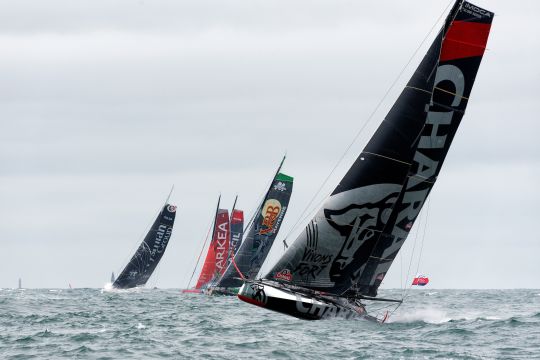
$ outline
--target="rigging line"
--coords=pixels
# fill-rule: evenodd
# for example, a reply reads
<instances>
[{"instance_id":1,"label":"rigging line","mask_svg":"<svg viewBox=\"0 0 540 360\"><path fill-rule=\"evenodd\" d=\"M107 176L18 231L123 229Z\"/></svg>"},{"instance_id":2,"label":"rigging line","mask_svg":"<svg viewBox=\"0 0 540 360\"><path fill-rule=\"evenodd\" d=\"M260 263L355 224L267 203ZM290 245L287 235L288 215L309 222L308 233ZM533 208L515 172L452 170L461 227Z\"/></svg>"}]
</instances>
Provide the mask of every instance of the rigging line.
<instances>
[{"instance_id":1,"label":"rigging line","mask_svg":"<svg viewBox=\"0 0 540 360\"><path fill-rule=\"evenodd\" d=\"M428 221L429 210L430 202L429 197L428 197L426 209L425 221L423 230L423 234L421 238L421 244L418 261L417 266L416 272L417 274L420 266L420 265L423 248L426 232ZM412 286L412 283L409 287L409 290ZM405 296L409 296L407 293Z\"/></svg>"},{"instance_id":2,"label":"rigging line","mask_svg":"<svg viewBox=\"0 0 540 360\"><path fill-rule=\"evenodd\" d=\"M427 205L426 210L425 222L422 236L421 241L421 245L420 250L418 263L416 272L418 273L422 256L423 248L428 222L429 211L430 205L430 198L428 197Z\"/></svg>"},{"instance_id":3,"label":"rigging line","mask_svg":"<svg viewBox=\"0 0 540 360\"><path fill-rule=\"evenodd\" d=\"M413 53L407 62L400 71L397 76L386 91L381 99L370 114L353 139L325 179L317 191L291 228L289 232L285 235L285 240L290 236L292 232L296 230L301 220L322 190L332 175L342 162L350 150L372 119L375 114L403 74L417 54L446 13L448 9L454 2L454 0L452 0L446 7L439 17L435 22L424 38Z\"/></svg>"},{"instance_id":4,"label":"rigging line","mask_svg":"<svg viewBox=\"0 0 540 360\"><path fill-rule=\"evenodd\" d=\"M419 228L415 233L415 235L411 257L406 275L405 282L406 285L409 278L408 278L412 264L414 257L415 250L416 248L419 231ZM402 293L402 300L405 298L406 294L406 292L404 293ZM423 214L420 214L420 218L422 215ZM421 218L419 222L420 223L421 222Z\"/></svg>"},{"instance_id":5,"label":"rigging line","mask_svg":"<svg viewBox=\"0 0 540 360\"><path fill-rule=\"evenodd\" d=\"M243 281L245 281L245 277L239 269L233 256L231 263L232 262L233 265L237 272L240 276Z\"/></svg>"},{"instance_id":6,"label":"rigging line","mask_svg":"<svg viewBox=\"0 0 540 360\"><path fill-rule=\"evenodd\" d=\"M174 186L176 185L173 184L169 193L167 197L163 206L167 205L168 201L169 201L171 196L174 189Z\"/></svg>"},{"instance_id":7,"label":"rigging line","mask_svg":"<svg viewBox=\"0 0 540 360\"><path fill-rule=\"evenodd\" d=\"M403 260L402 253L401 251L399 252L400 256L400 290L403 295Z\"/></svg>"},{"instance_id":8,"label":"rigging line","mask_svg":"<svg viewBox=\"0 0 540 360\"><path fill-rule=\"evenodd\" d=\"M210 222L206 237L197 260L191 276L186 289L189 289L191 282L198 266L199 261L206 246L210 232L213 226L213 223L215 219L215 216Z\"/></svg>"}]
</instances>

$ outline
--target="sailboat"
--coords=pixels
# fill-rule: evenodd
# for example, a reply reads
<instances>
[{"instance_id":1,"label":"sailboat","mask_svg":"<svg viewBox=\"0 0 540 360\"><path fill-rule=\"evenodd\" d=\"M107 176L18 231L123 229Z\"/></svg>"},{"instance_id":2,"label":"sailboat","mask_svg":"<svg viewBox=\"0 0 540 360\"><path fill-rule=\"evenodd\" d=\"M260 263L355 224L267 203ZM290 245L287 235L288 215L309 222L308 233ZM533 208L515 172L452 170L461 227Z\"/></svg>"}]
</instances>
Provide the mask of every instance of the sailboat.
<instances>
[{"instance_id":1,"label":"sailboat","mask_svg":"<svg viewBox=\"0 0 540 360\"><path fill-rule=\"evenodd\" d=\"M212 239L208 248L207 254L194 290L186 290L183 292L201 292L208 288L212 281L223 273L226 267L227 259L227 255L229 251L230 239L230 228L229 213L227 209L220 209L221 194L217 203L212 230Z\"/></svg>"},{"instance_id":2,"label":"sailboat","mask_svg":"<svg viewBox=\"0 0 540 360\"><path fill-rule=\"evenodd\" d=\"M429 279L427 276L423 275L418 275L413 279L412 284L414 286L424 286L428 284L429 283Z\"/></svg>"},{"instance_id":3,"label":"sailboat","mask_svg":"<svg viewBox=\"0 0 540 360\"><path fill-rule=\"evenodd\" d=\"M111 283L111 284L115 282L115 276L113 271L111 274L111 281L110 279Z\"/></svg>"},{"instance_id":4,"label":"sailboat","mask_svg":"<svg viewBox=\"0 0 540 360\"><path fill-rule=\"evenodd\" d=\"M288 208L289 201L292 194L293 184L293 178L285 174L280 172L285 159L284 156L267 191L250 222L249 229L246 236L235 255L231 259L224 273L212 286L212 293L230 295L235 295L245 279L255 279L271 248L280 228Z\"/></svg>"},{"instance_id":5,"label":"sailboat","mask_svg":"<svg viewBox=\"0 0 540 360\"><path fill-rule=\"evenodd\" d=\"M423 59L380 126L344 177L295 241L262 279L245 281L238 294L239 299L252 304L299 318L312 320L330 317L362 317L369 320L385 322L367 313L366 304L372 301L389 301L398 303L403 300L377 298L378 289L407 237L435 182L466 108L477 72L485 49L494 14L463 0L454 3L442 27Z\"/></svg>"},{"instance_id":6,"label":"sailboat","mask_svg":"<svg viewBox=\"0 0 540 360\"><path fill-rule=\"evenodd\" d=\"M243 218L243 211L235 208L238 196L236 197L233 206L230 217L228 217L228 210L219 208L221 195L218 200L218 203L212 227L212 239L200 274L194 289L186 289L181 292L186 293L201 293L209 290L212 286L221 276L234 255L238 250L242 241L244 216ZM194 272L199 264L197 260ZM205 243L201 252L204 251Z\"/></svg>"},{"instance_id":7,"label":"sailboat","mask_svg":"<svg viewBox=\"0 0 540 360\"><path fill-rule=\"evenodd\" d=\"M169 204L168 198L144 239L129 262L117 278L114 281L114 272L111 277L113 288L125 289L144 286L156 268L164 253L170 239L172 233L176 212L176 206Z\"/></svg>"}]
</instances>

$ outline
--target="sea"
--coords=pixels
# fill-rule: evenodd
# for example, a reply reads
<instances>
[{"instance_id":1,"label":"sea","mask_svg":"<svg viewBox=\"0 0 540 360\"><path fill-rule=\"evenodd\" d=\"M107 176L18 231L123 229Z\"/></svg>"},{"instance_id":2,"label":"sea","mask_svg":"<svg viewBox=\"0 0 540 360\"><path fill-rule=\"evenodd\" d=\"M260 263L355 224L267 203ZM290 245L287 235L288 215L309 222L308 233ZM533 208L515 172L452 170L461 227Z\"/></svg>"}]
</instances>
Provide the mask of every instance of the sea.
<instances>
[{"instance_id":1,"label":"sea","mask_svg":"<svg viewBox=\"0 0 540 360\"><path fill-rule=\"evenodd\" d=\"M396 309L396 304L378 303L369 306L370 313L384 316L388 310L389 319L383 325L359 319L354 320L336 319L313 321L301 320L253 306L231 297L184 294L178 289L139 289L128 291L106 291L102 289L0 289L0 359L7 359L492 359L540 359L540 290L438 290L426 288L417 290L381 290L379 296L390 298L405 298L405 302Z\"/></svg>"}]
</instances>

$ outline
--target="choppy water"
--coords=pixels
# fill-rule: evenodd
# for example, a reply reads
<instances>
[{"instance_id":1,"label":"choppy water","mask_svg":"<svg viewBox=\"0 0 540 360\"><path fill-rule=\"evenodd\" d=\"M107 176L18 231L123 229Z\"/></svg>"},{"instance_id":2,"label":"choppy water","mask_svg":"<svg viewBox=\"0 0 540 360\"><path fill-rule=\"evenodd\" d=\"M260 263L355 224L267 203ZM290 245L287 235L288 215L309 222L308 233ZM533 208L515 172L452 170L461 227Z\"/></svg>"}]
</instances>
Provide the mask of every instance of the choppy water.
<instances>
[{"instance_id":1,"label":"choppy water","mask_svg":"<svg viewBox=\"0 0 540 360\"><path fill-rule=\"evenodd\" d=\"M409 292L409 298L393 315L387 324L380 325L361 320L327 320L311 322L299 320L252 306L231 297L210 297L192 294L182 294L177 290L139 290L127 292L103 292L99 289L52 290L23 290L1 289L0 294L0 358L11 359L85 358L94 359L202 358L208 359L257 358L311 359L336 358L340 359L375 358L385 359L406 358L448 359L513 358L540 359L540 290L438 290L424 289ZM383 291L380 295L388 297L399 297L399 291Z\"/></svg>"}]
</instances>

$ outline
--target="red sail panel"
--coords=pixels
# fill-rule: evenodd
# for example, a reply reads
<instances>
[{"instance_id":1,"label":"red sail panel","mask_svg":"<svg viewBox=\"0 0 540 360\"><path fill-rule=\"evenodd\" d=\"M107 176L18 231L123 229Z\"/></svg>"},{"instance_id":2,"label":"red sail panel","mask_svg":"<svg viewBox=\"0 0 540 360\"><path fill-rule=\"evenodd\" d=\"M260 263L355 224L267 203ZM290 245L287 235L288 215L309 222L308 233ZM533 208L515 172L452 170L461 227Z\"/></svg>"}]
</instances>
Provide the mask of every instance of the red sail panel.
<instances>
[{"instance_id":1,"label":"red sail panel","mask_svg":"<svg viewBox=\"0 0 540 360\"><path fill-rule=\"evenodd\" d=\"M230 228L228 210L224 209L219 209L215 221L214 226L213 237L209 247L208 252L195 288L200 289L204 287L217 276L221 276L225 269L227 264L227 257L230 239Z\"/></svg>"},{"instance_id":2,"label":"red sail panel","mask_svg":"<svg viewBox=\"0 0 540 360\"><path fill-rule=\"evenodd\" d=\"M480 23L455 20L449 29L442 46L440 60L441 62L469 57L482 56L485 50L488 38L490 32L491 24L487 23Z\"/></svg>"}]
</instances>

